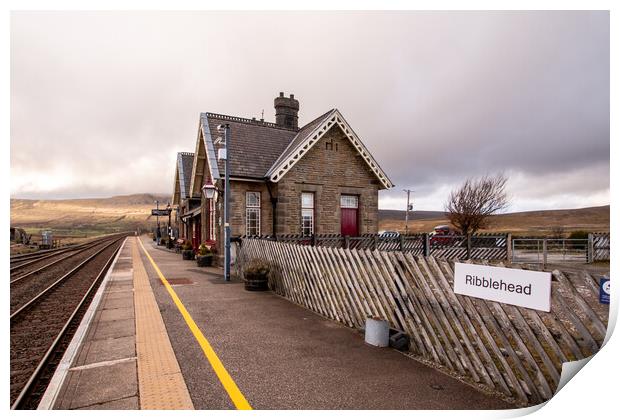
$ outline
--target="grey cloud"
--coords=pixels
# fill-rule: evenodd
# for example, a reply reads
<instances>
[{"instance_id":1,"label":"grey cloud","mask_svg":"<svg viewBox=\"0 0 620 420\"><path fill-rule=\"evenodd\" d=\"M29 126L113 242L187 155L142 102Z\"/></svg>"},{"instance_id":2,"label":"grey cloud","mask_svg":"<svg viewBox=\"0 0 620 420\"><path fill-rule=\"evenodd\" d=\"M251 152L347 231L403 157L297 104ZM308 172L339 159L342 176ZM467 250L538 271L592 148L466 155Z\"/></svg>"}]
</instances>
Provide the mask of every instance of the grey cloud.
<instances>
[{"instance_id":1,"label":"grey cloud","mask_svg":"<svg viewBox=\"0 0 620 420\"><path fill-rule=\"evenodd\" d=\"M580 178L571 175L589 173L589 190L609 191L609 14L605 12L467 12L241 12L87 12L13 12L11 28L11 174L49 174L65 168L75 176L74 184L43 192L30 189L13 175L12 194L16 196L83 196L95 188L107 194L171 190L175 151L193 151L199 112L210 111L243 116L273 118L272 99L280 91L293 92L301 101L300 122L307 122L331 107L338 107L396 184L397 190L380 194L382 198L402 199L401 187L414 187L434 210L443 206L435 191L455 187L467 177L501 170L521 174L537 183L535 191L516 187L516 199L539 205L538 198L558 194L583 198L584 205L599 203L580 187ZM540 181L550 177L575 180L559 185Z\"/></svg>"}]
</instances>

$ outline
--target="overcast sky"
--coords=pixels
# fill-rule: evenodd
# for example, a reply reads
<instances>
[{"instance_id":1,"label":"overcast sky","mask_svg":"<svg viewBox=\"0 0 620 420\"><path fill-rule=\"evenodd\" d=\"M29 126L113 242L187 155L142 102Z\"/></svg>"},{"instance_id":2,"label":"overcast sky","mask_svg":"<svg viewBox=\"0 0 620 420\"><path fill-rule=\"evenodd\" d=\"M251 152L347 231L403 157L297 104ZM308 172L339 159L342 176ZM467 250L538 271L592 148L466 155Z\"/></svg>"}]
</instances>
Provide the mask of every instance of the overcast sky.
<instances>
[{"instance_id":1,"label":"overcast sky","mask_svg":"<svg viewBox=\"0 0 620 420\"><path fill-rule=\"evenodd\" d=\"M176 151L194 151L199 113L205 111L259 118L263 109L267 121L274 121L273 98L282 90L300 100L300 125L334 107L338 107L397 187L380 195L380 207L405 209L403 188L413 188L415 210L442 210L447 194L468 177L503 171L510 177L511 211L595 206L609 204L609 16L607 12L327 12L323 13L117 12L12 13L11 26L11 196L25 198L63 198L96 197L145 192L171 193Z\"/></svg>"}]
</instances>

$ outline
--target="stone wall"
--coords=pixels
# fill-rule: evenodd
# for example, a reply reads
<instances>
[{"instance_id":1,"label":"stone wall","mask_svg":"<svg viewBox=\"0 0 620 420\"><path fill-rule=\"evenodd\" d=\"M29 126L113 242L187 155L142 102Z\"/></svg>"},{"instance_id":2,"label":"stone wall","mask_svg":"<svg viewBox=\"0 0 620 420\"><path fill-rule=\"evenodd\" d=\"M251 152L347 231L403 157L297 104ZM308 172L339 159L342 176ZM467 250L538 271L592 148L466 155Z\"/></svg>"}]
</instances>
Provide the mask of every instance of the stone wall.
<instances>
[{"instance_id":1,"label":"stone wall","mask_svg":"<svg viewBox=\"0 0 620 420\"><path fill-rule=\"evenodd\" d=\"M278 198L276 234L301 234L301 192L311 192L315 193L315 234L340 234L340 198L341 194L356 195L359 199L358 218L359 234L378 233L378 198L379 182L366 163L336 125L316 144L308 152L277 184L271 184L272 194ZM231 181L231 200L230 219L233 236L246 235L246 192L254 191L261 193L261 235L273 235L271 198L266 182ZM222 222L218 229L218 248L223 254L223 198L221 194L217 205L216 222ZM202 240L208 237L206 216L207 210L207 202L203 197L202 204ZM223 188L220 180L218 187Z\"/></svg>"},{"instance_id":2,"label":"stone wall","mask_svg":"<svg viewBox=\"0 0 620 420\"><path fill-rule=\"evenodd\" d=\"M246 235L246 192L260 192L261 196L260 229L262 235L269 235L273 234L272 229L272 206L269 193L265 182L257 182L231 181L231 206L230 217L232 232L233 236Z\"/></svg>"},{"instance_id":3,"label":"stone wall","mask_svg":"<svg viewBox=\"0 0 620 420\"><path fill-rule=\"evenodd\" d=\"M359 196L358 223L360 234L376 233L378 229L378 196L379 182L357 151L338 127L334 126L308 152L278 183L277 226L277 234L301 234L301 192L311 192L315 193L315 234L340 234L340 195L346 194Z\"/></svg>"}]
</instances>

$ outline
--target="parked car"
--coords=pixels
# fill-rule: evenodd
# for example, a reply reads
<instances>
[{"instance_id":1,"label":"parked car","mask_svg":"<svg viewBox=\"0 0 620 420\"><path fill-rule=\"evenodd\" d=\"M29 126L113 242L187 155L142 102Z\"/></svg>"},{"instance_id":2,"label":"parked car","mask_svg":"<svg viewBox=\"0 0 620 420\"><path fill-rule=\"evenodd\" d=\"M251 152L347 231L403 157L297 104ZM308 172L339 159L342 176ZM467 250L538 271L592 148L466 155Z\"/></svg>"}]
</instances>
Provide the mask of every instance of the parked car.
<instances>
[{"instance_id":1,"label":"parked car","mask_svg":"<svg viewBox=\"0 0 620 420\"><path fill-rule=\"evenodd\" d=\"M437 246L450 246L458 244L459 239L456 232L448 225L439 225L434 227L433 231L429 233L430 239L430 244Z\"/></svg>"}]
</instances>

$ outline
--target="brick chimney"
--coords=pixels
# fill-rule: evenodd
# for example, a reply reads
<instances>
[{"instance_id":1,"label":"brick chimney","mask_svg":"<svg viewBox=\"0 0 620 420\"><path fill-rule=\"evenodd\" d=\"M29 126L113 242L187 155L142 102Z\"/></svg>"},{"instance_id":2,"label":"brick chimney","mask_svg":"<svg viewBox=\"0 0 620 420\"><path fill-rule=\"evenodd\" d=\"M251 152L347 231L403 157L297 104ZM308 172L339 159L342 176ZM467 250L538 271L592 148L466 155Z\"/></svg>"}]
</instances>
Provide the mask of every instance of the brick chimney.
<instances>
[{"instance_id":1,"label":"brick chimney","mask_svg":"<svg viewBox=\"0 0 620 420\"><path fill-rule=\"evenodd\" d=\"M283 92L280 92L279 97L274 98L274 105L276 112L276 124L283 127L295 129L298 129L298 121L299 101L295 99L292 93L289 98L285 97Z\"/></svg>"}]
</instances>

